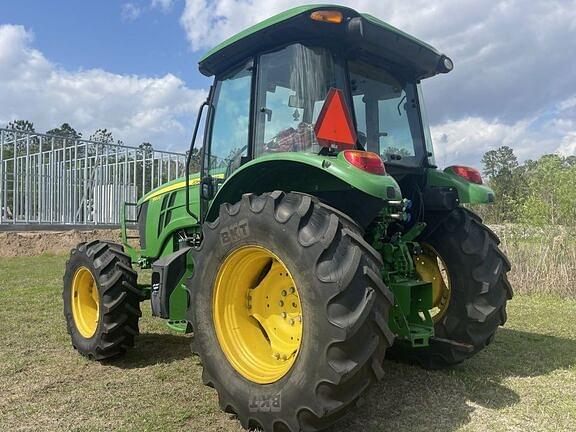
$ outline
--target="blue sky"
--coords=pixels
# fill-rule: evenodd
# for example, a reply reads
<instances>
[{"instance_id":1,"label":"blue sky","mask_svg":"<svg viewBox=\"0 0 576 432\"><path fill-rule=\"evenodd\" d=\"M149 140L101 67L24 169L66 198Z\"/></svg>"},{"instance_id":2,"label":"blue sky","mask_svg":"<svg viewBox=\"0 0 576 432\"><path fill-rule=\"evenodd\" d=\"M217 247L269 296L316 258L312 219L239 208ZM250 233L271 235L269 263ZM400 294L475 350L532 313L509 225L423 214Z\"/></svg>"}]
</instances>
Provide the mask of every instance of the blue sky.
<instances>
[{"instance_id":1,"label":"blue sky","mask_svg":"<svg viewBox=\"0 0 576 432\"><path fill-rule=\"evenodd\" d=\"M67 121L87 137L98 128L107 128L127 144L136 145L148 140L157 148L184 151L188 145L197 110L211 81L197 72L197 61L206 50L242 29L282 11L307 2L303 0L202 0L35 1L3 1L0 17L0 127L15 119L29 119L41 133ZM475 0L388 0L384 2L369 0L333 0L363 12L368 12L435 46L455 60L454 72L423 82L438 163L442 166L457 162L478 165L483 152L501 145L511 145L521 159L536 158L545 153L576 154L576 0L494 0L483 2Z\"/></svg>"},{"instance_id":2,"label":"blue sky","mask_svg":"<svg viewBox=\"0 0 576 432\"><path fill-rule=\"evenodd\" d=\"M201 51L193 51L186 39L186 32L180 25L179 20L184 8L184 2L177 2L165 11L151 5L149 1L122 2L118 1L41 1L22 0L3 3L0 21L4 23L20 24L31 30L35 34L34 44L45 56L68 70L98 68L121 74L131 74L151 76L162 76L170 72L184 80L189 87L195 88L209 86L211 80L198 73L196 64L201 56ZM139 16L132 18L126 15L124 9L126 4L132 4L139 9Z\"/></svg>"}]
</instances>

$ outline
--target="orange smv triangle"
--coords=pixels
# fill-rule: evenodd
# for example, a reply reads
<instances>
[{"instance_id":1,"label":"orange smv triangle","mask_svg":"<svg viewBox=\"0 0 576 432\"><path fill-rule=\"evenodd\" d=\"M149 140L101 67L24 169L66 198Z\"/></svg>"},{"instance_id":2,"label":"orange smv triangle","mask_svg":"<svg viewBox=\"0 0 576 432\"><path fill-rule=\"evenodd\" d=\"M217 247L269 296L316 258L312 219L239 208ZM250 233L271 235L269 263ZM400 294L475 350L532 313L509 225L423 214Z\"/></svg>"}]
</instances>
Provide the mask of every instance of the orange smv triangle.
<instances>
[{"instance_id":1,"label":"orange smv triangle","mask_svg":"<svg viewBox=\"0 0 576 432\"><path fill-rule=\"evenodd\" d=\"M341 90L335 88L331 88L322 107L315 126L315 132L318 142L323 146L349 147L355 146L357 138L350 114Z\"/></svg>"}]
</instances>

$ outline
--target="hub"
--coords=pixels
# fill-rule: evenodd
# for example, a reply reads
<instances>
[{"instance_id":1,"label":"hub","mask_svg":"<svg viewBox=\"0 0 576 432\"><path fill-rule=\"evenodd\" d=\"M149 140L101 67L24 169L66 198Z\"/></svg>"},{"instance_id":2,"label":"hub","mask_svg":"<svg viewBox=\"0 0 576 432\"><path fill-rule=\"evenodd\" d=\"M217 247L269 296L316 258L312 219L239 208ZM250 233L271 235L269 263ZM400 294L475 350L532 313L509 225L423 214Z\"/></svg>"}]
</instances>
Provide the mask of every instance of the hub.
<instances>
[{"instance_id":1,"label":"hub","mask_svg":"<svg viewBox=\"0 0 576 432\"><path fill-rule=\"evenodd\" d=\"M245 246L237 249L230 254L221 266L214 287L214 324L220 347L235 370L250 381L261 384L268 384L278 381L288 372L296 360L302 340L302 309L296 285L288 269L279 257L267 249L259 246Z\"/></svg>"}]
</instances>

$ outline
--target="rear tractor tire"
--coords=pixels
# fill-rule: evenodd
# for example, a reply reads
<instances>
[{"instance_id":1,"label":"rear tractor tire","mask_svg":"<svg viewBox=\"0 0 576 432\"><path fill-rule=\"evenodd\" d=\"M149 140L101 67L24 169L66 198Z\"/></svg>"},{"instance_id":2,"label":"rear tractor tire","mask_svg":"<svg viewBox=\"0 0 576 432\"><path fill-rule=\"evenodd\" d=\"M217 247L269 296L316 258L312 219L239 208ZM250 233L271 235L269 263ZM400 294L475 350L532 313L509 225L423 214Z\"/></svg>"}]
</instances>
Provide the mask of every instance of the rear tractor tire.
<instances>
[{"instance_id":1,"label":"rear tractor tire","mask_svg":"<svg viewBox=\"0 0 576 432\"><path fill-rule=\"evenodd\" d=\"M102 361L123 355L129 347L133 346L135 336L139 334L138 321L141 315L140 306L142 296L137 287L137 273L132 269L130 257L124 253L122 246L114 243L101 241L94 241L87 243L82 243L72 250L70 257L66 264L63 295L64 311L68 332L71 336L72 344L79 353L89 358Z\"/></svg>"},{"instance_id":2,"label":"rear tractor tire","mask_svg":"<svg viewBox=\"0 0 576 432\"><path fill-rule=\"evenodd\" d=\"M193 350L201 357L204 383L216 389L222 410L235 414L244 428L260 428L267 432L312 431L324 429L340 419L355 403L369 386L384 375L382 364L386 350L394 340L388 326L388 314L392 304L392 295L379 276L381 257L362 237L358 227L336 211L320 203L311 196L293 193L274 192L260 195L245 194L239 203L221 205L218 220L203 224L203 244L194 251L195 271L188 284L191 297L189 316L194 328Z\"/></svg>"},{"instance_id":3,"label":"rear tractor tire","mask_svg":"<svg viewBox=\"0 0 576 432\"><path fill-rule=\"evenodd\" d=\"M390 351L388 357L410 363L416 363L428 369L438 369L457 364L471 357L483 349L492 341L499 326L504 325L507 319L506 310L507 301L513 297L512 288L507 278L507 273L510 269L510 263L499 247L499 239L482 221L475 213L463 208L458 208L447 214L441 215L442 221L436 228L431 222L432 231L424 234L420 242L424 253L414 257L416 268L422 279L432 282L434 289L434 308L430 311L435 324L435 335L439 340L432 340L430 346L425 348L414 348L401 344L396 344Z\"/></svg>"}]
</instances>

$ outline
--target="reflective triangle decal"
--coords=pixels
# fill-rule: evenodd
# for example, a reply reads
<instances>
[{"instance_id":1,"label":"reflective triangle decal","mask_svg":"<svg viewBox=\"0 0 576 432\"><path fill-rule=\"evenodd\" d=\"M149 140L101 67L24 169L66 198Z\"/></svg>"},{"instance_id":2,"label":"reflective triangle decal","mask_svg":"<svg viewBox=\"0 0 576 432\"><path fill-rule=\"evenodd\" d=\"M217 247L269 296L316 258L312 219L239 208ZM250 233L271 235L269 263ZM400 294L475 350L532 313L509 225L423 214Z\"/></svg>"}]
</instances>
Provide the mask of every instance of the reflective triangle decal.
<instances>
[{"instance_id":1,"label":"reflective triangle decal","mask_svg":"<svg viewBox=\"0 0 576 432\"><path fill-rule=\"evenodd\" d=\"M356 146L357 137L350 113L347 106L344 96L341 90L335 88L331 88L322 107L314 128L317 140L322 146L351 147Z\"/></svg>"}]
</instances>

